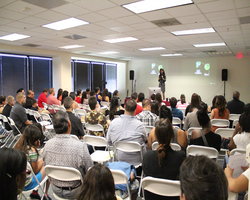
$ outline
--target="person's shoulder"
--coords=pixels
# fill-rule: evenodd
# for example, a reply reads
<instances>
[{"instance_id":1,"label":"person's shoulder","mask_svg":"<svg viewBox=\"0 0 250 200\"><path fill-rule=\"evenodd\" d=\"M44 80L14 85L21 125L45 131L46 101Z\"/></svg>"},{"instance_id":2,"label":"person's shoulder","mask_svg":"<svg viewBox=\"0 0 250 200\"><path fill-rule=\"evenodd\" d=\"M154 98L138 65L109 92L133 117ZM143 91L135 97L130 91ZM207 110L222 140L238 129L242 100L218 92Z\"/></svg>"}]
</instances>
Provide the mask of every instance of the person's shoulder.
<instances>
[{"instance_id":1,"label":"person's shoulder","mask_svg":"<svg viewBox=\"0 0 250 200\"><path fill-rule=\"evenodd\" d=\"M147 159L152 160L150 158L154 157L155 155L156 157L157 151L149 150L143 155L143 159Z\"/></svg>"}]
</instances>

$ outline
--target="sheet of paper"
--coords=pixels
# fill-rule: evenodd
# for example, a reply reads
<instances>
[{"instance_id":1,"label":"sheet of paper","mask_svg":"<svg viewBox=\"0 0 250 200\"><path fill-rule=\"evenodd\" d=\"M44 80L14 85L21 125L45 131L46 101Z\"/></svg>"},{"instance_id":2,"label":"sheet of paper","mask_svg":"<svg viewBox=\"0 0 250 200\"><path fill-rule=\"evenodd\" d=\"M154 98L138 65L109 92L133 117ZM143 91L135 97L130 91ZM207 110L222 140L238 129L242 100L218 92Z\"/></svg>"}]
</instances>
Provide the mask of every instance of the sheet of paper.
<instances>
[{"instance_id":1,"label":"sheet of paper","mask_svg":"<svg viewBox=\"0 0 250 200\"><path fill-rule=\"evenodd\" d=\"M234 169L233 174L233 176L234 178L239 176L239 175L243 173L243 169L240 167L244 167L248 166L248 164L245 158L245 154L235 154L237 155L233 155L229 157L229 159L228 166L232 169Z\"/></svg>"}]
</instances>

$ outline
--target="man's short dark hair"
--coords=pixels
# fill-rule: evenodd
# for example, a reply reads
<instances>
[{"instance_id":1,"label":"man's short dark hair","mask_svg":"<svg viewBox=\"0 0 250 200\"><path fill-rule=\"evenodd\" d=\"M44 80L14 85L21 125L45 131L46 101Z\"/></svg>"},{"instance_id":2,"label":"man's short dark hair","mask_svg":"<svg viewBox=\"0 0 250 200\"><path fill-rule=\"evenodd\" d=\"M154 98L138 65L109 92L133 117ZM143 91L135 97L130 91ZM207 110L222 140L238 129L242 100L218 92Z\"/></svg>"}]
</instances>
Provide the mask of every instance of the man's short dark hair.
<instances>
[{"instance_id":1,"label":"man's short dark hair","mask_svg":"<svg viewBox=\"0 0 250 200\"><path fill-rule=\"evenodd\" d=\"M137 106L137 104L135 100L131 99L130 99L126 101L125 108L126 111L131 113L135 111Z\"/></svg>"},{"instance_id":2,"label":"man's short dark hair","mask_svg":"<svg viewBox=\"0 0 250 200\"><path fill-rule=\"evenodd\" d=\"M95 110L97 104L97 100L96 97L90 97L88 101L90 109L93 110Z\"/></svg>"},{"instance_id":3,"label":"man's short dark hair","mask_svg":"<svg viewBox=\"0 0 250 200\"><path fill-rule=\"evenodd\" d=\"M177 99L175 97L171 97L173 98L170 98L170 104L171 108L176 108L177 103Z\"/></svg>"},{"instance_id":4,"label":"man's short dark hair","mask_svg":"<svg viewBox=\"0 0 250 200\"><path fill-rule=\"evenodd\" d=\"M132 92L131 98L134 100L136 100L138 96L138 95L135 91L133 94Z\"/></svg>"},{"instance_id":5,"label":"man's short dark hair","mask_svg":"<svg viewBox=\"0 0 250 200\"><path fill-rule=\"evenodd\" d=\"M142 102L142 107L144 108L150 105L151 105L151 100L149 99L144 99Z\"/></svg>"},{"instance_id":6,"label":"man's short dark hair","mask_svg":"<svg viewBox=\"0 0 250 200\"><path fill-rule=\"evenodd\" d=\"M69 109L72 105L74 101L73 100L69 95L67 98L66 96L63 102L65 109Z\"/></svg>"},{"instance_id":7,"label":"man's short dark hair","mask_svg":"<svg viewBox=\"0 0 250 200\"><path fill-rule=\"evenodd\" d=\"M23 88L19 88L16 92L16 94L23 91L25 90Z\"/></svg>"},{"instance_id":8,"label":"man's short dark hair","mask_svg":"<svg viewBox=\"0 0 250 200\"><path fill-rule=\"evenodd\" d=\"M87 87L86 92L90 92L90 89L88 88Z\"/></svg>"},{"instance_id":9,"label":"man's short dark hair","mask_svg":"<svg viewBox=\"0 0 250 200\"><path fill-rule=\"evenodd\" d=\"M58 134L63 134L67 132L69 128L68 121L69 123L69 118L67 112L59 111L53 116L52 120L54 129L57 135Z\"/></svg>"},{"instance_id":10,"label":"man's short dark hair","mask_svg":"<svg viewBox=\"0 0 250 200\"><path fill-rule=\"evenodd\" d=\"M100 89L99 87L98 87L96 87L94 91L95 91L96 94Z\"/></svg>"},{"instance_id":11,"label":"man's short dark hair","mask_svg":"<svg viewBox=\"0 0 250 200\"><path fill-rule=\"evenodd\" d=\"M42 92L45 93L43 92L48 92L48 89L46 87L45 90L44 88Z\"/></svg>"},{"instance_id":12,"label":"man's short dark hair","mask_svg":"<svg viewBox=\"0 0 250 200\"><path fill-rule=\"evenodd\" d=\"M219 200L228 200L228 183L222 168L213 160L207 157L203 156L190 156L184 160L180 168L180 176L181 190L182 192L188 200L195 200L199 199L206 200L210 200L214 199Z\"/></svg>"},{"instance_id":13,"label":"man's short dark hair","mask_svg":"<svg viewBox=\"0 0 250 200\"><path fill-rule=\"evenodd\" d=\"M4 104L2 103L6 100L6 96L0 96L0 104Z\"/></svg>"},{"instance_id":14,"label":"man's short dark hair","mask_svg":"<svg viewBox=\"0 0 250 200\"><path fill-rule=\"evenodd\" d=\"M138 101L141 102L145 99L145 97L144 93L139 93L138 97Z\"/></svg>"}]
</instances>

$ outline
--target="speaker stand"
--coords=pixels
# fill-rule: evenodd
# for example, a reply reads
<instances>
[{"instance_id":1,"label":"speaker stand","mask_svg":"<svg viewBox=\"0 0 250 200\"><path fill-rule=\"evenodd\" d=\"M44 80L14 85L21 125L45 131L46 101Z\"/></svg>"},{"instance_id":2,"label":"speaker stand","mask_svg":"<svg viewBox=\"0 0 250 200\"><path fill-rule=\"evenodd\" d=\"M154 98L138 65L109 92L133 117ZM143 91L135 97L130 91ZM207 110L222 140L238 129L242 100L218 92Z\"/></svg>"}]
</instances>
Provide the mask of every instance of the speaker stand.
<instances>
[{"instance_id":1,"label":"speaker stand","mask_svg":"<svg viewBox=\"0 0 250 200\"><path fill-rule=\"evenodd\" d=\"M132 80L132 89L131 96L134 92L134 80Z\"/></svg>"},{"instance_id":2,"label":"speaker stand","mask_svg":"<svg viewBox=\"0 0 250 200\"><path fill-rule=\"evenodd\" d=\"M226 88L226 81L224 81L224 96L225 98Z\"/></svg>"}]
</instances>

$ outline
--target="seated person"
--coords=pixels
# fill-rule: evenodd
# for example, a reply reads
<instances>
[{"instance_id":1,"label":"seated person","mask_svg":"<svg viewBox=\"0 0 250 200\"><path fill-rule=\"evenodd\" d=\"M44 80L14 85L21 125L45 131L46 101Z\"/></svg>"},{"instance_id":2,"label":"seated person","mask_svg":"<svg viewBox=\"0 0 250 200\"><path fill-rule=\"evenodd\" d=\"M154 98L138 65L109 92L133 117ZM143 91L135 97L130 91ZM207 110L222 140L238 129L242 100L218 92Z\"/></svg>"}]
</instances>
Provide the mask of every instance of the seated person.
<instances>
[{"instance_id":1,"label":"seated person","mask_svg":"<svg viewBox=\"0 0 250 200\"><path fill-rule=\"evenodd\" d=\"M109 115L109 119L112 120L113 120L115 115L119 115L119 116L123 114L124 114L124 109L121 105L120 107L120 102L118 98L117 97L113 97L111 100L110 104Z\"/></svg>"},{"instance_id":2,"label":"seated person","mask_svg":"<svg viewBox=\"0 0 250 200\"><path fill-rule=\"evenodd\" d=\"M221 136L211 131L211 126L210 119L207 113L207 105L205 104L201 110L197 111L197 115L198 121L203 130L199 131L193 131L191 137L190 141L190 145L196 145L207 146L212 147L220 151L221 145Z\"/></svg>"},{"instance_id":3,"label":"seated person","mask_svg":"<svg viewBox=\"0 0 250 200\"><path fill-rule=\"evenodd\" d=\"M6 99L7 103L4 108L2 114L3 115L7 117L10 117L10 114L11 110L15 103L15 100L13 96L8 96ZM12 130L8 123L6 121L5 123L5 128L8 130Z\"/></svg>"},{"instance_id":4,"label":"seated person","mask_svg":"<svg viewBox=\"0 0 250 200\"><path fill-rule=\"evenodd\" d=\"M227 200L228 196L227 181L222 169L218 164L211 159L204 156L190 156L185 159L180 168L180 173L181 193L180 200Z\"/></svg>"},{"instance_id":5,"label":"seated person","mask_svg":"<svg viewBox=\"0 0 250 200\"><path fill-rule=\"evenodd\" d=\"M172 143L176 143L180 145L183 149L186 148L187 144L187 136L185 132L178 128L173 128L174 132L174 136L171 141ZM172 115L171 110L164 105L160 107L160 111L159 118L162 119L168 119L172 124ZM148 137L148 142L147 144L149 149L151 149L152 145L156 140L155 132L155 128L153 128L150 133Z\"/></svg>"},{"instance_id":6,"label":"seated person","mask_svg":"<svg viewBox=\"0 0 250 200\"><path fill-rule=\"evenodd\" d=\"M176 108L177 100L175 97L172 97L170 100L170 104L173 118L174 117L176 117L182 120L183 120L183 112L180 110Z\"/></svg>"},{"instance_id":7,"label":"seated person","mask_svg":"<svg viewBox=\"0 0 250 200\"><path fill-rule=\"evenodd\" d=\"M178 180L179 172L179 168L181 164L185 158L185 153L182 151L175 151L171 149L170 143L174 136L174 131L170 121L167 119L161 119L156 123L155 134L156 138L159 144L159 146L156 151L148 151L144 154L143 161L143 171L146 176L152 176L152 177L168 179L173 180ZM145 200L155 200L168 199L168 198L150 193L145 190ZM169 198L172 199L180 199L178 198Z\"/></svg>"},{"instance_id":8,"label":"seated person","mask_svg":"<svg viewBox=\"0 0 250 200\"><path fill-rule=\"evenodd\" d=\"M25 184L26 176L26 170L27 160L26 155L22 152L21 151L9 148L0 148L0 153L1 157L0 162L0 199L3 200L17 200L17 195L19 195L22 191Z\"/></svg>"}]
</instances>

